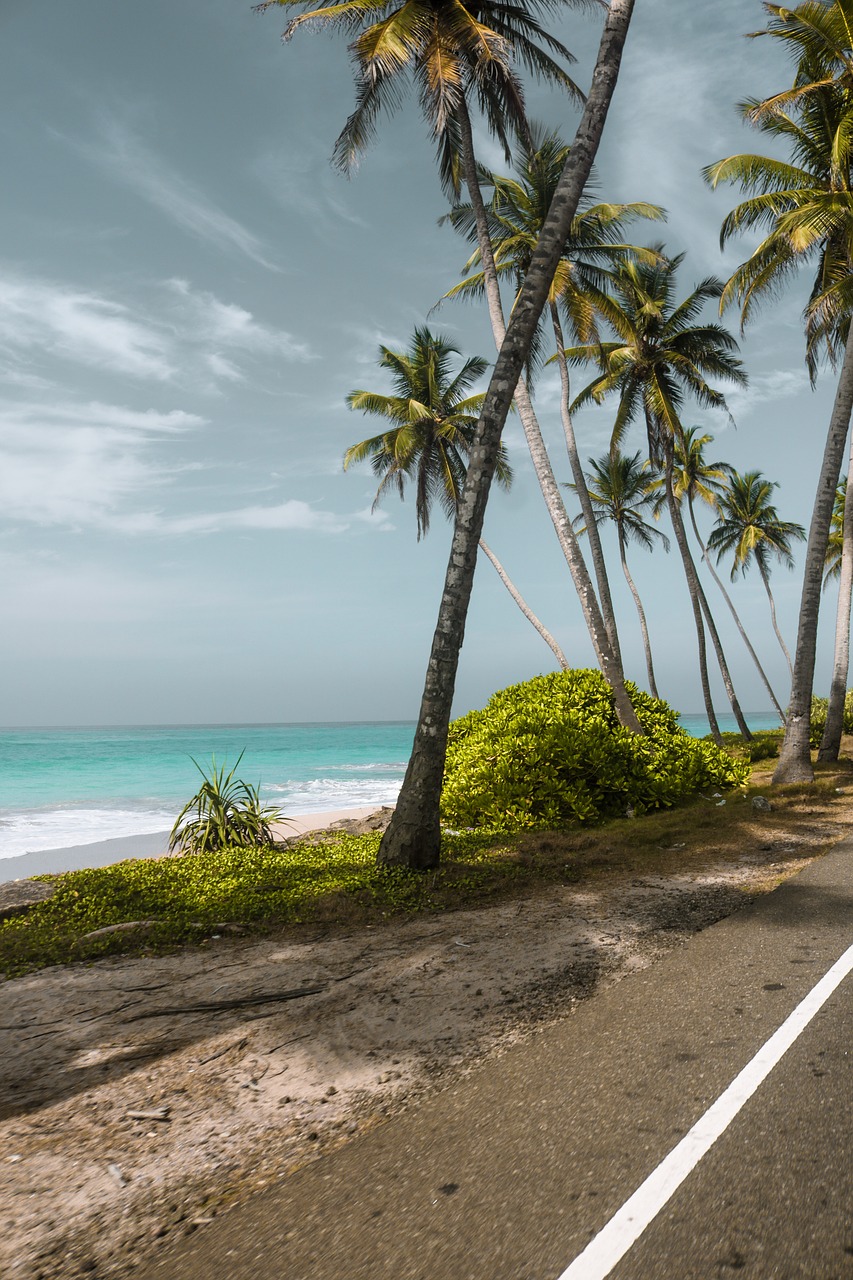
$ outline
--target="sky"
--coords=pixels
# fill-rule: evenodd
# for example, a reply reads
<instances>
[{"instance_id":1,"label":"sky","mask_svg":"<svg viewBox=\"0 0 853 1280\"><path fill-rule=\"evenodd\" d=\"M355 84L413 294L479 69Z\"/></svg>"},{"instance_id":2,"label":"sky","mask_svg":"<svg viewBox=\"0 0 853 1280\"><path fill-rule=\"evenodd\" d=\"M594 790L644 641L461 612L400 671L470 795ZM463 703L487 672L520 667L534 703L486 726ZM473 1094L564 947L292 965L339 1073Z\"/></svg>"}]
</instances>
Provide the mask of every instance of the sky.
<instances>
[{"instance_id":1,"label":"sky","mask_svg":"<svg viewBox=\"0 0 853 1280\"><path fill-rule=\"evenodd\" d=\"M417 542L413 502L389 496L372 512L375 484L369 466L342 471L344 449L377 429L344 402L352 389L391 391L377 360L380 343L401 350L424 322L467 354L495 358L488 320L476 304L436 302L460 277L469 246L438 221L447 208L436 174L432 139L412 95L381 126L355 174L345 178L330 165L331 148L354 102L345 38L304 29L283 45L286 10L255 14L246 0L47 3L0 0L0 575L3 605L0 722L6 725L253 722L416 718L449 548L450 528L437 511L428 537ZM727 277L752 246L741 240L719 249L719 226L737 194L704 186L700 168L726 155L764 146L741 122L735 104L788 84L790 69L775 41L742 38L763 23L758 1L639 0L597 167L599 197L665 205L669 222L637 229L634 239L686 254L679 274L684 295L709 273ZM776 481L781 516L808 525L835 382L828 370L811 391L802 359L805 279L760 313L741 342L750 384L727 395L732 416L687 408L684 420L714 434L711 455ZM575 667L595 665L580 610L516 422L504 436L516 475L510 493L492 492L484 535ZM478 567L456 690L455 712L482 705L494 690L554 668L552 655L514 606L489 564ZM692 619L678 556L636 551L631 566L647 610L661 694L683 712L702 710ZM758 576L737 582L733 596L783 705L788 671L774 638ZM583 87L589 82L602 21L595 12L568 9L553 28L579 59L572 72ZM645 682L639 632L612 538L605 537L628 677ZM742 706L761 711L769 702L720 598L715 610ZM564 97L534 82L527 85L528 114L571 139L578 113ZM559 481L571 479L560 432L556 379L545 374L536 401ZM605 451L614 409L606 405L578 414L576 430L583 459ZM778 567L772 578L782 630L794 649L800 574ZM836 600L825 595L816 687L829 685ZM506 172L502 154L477 121L474 141L483 163ZM644 447L638 428L626 447ZM727 710L719 679L714 702Z\"/></svg>"}]
</instances>

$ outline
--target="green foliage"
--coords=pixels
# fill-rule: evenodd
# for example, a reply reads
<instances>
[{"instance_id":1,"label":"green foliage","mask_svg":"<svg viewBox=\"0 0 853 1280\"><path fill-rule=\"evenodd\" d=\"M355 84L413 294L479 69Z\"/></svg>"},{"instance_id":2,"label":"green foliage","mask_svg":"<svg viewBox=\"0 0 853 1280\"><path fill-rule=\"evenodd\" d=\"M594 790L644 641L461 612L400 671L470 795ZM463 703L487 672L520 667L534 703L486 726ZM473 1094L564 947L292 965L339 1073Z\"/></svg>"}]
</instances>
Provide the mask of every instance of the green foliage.
<instances>
[{"instance_id":1,"label":"green foliage","mask_svg":"<svg viewBox=\"0 0 853 1280\"><path fill-rule=\"evenodd\" d=\"M753 763L763 760L778 757L780 744L783 734L783 730L769 730L755 733L751 742L747 744L749 761Z\"/></svg>"},{"instance_id":2,"label":"green foliage","mask_svg":"<svg viewBox=\"0 0 853 1280\"><path fill-rule=\"evenodd\" d=\"M254 846L267 847L274 844L276 838L270 825L283 817L280 808L262 808L257 788L235 777L243 752L227 775L224 768L218 768L213 758L209 777L197 762L193 760L204 780L200 789L184 806L170 833L169 850L198 854L234 847Z\"/></svg>"},{"instance_id":3,"label":"green foliage","mask_svg":"<svg viewBox=\"0 0 853 1280\"><path fill-rule=\"evenodd\" d=\"M638 737L619 725L610 688L597 670L575 670L540 677L495 693L484 710L472 712L451 724L442 802L442 817L452 827L489 827L495 830L561 828L577 822L595 822L604 818L668 807L706 787L729 788L744 784L750 769L708 741L694 740L679 727L677 712L628 683L628 691L646 735Z\"/></svg>"},{"instance_id":4,"label":"green foliage","mask_svg":"<svg viewBox=\"0 0 853 1280\"><path fill-rule=\"evenodd\" d=\"M0 971L12 976L49 964L92 959L111 954L148 952L205 939L236 927L242 933L272 926L320 920L373 920L443 908L459 899L469 906L518 882L527 872L504 843L488 833L462 833L443 840L445 864L432 876L375 866L380 835L343 836L333 842L209 850L191 855L132 861L40 879L58 883L54 897L23 914L0 922ZM128 922L143 922L138 930L122 930L89 939L86 934Z\"/></svg>"},{"instance_id":5,"label":"green foliage","mask_svg":"<svg viewBox=\"0 0 853 1280\"><path fill-rule=\"evenodd\" d=\"M811 706L810 731L810 744L813 749L819 748L825 727L828 713L828 699L813 696ZM853 690L848 689L845 696L843 716L843 733L848 734L853 734Z\"/></svg>"}]
</instances>

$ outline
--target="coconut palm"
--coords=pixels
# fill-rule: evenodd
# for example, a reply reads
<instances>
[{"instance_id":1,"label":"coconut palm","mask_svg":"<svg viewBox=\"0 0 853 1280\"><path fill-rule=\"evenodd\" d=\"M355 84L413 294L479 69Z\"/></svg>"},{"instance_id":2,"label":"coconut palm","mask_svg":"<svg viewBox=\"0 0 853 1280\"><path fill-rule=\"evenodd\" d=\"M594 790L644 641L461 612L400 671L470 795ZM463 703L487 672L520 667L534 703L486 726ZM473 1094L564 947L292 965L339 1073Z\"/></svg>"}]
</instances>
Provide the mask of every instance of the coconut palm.
<instances>
[{"instance_id":1,"label":"coconut palm","mask_svg":"<svg viewBox=\"0 0 853 1280\"><path fill-rule=\"evenodd\" d=\"M725 462L710 462L705 459L704 448L714 440L709 433L698 435L699 427L685 428L683 440L675 443L674 485L676 497L680 500L686 499L694 535L700 547L703 560L722 595L780 719L784 722L785 715L731 598L715 569L699 529L695 509L697 499L717 515L719 497L725 490L733 468Z\"/></svg>"},{"instance_id":2,"label":"coconut palm","mask_svg":"<svg viewBox=\"0 0 853 1280\"><path fill-rule=\"evenodd\" d=\"M853 598L853 496L848 497L849 492L847 477L843 477L837 488L825 561L824 584L834 578L838 578L839 586L837 605L833 671L827 711L827 717L818 752L818 760L823 763L837 761L843 732L845 703L849 664L851 602Z\"/></svg>"},{"instance_id":3,"label":"coconut palm","mask_svg":"<svg viewBox=\"0 0 853 1280\"><path fill-rule=\"evenodd\" d=\"M777 296L779 287L803 265L814 263L817 268L805 314L807 362L814 381L821 345L841 367L827 435L807 543L792 683L783 747L774 776L775 783L813 780L809 743L811 704L823 568L834 499L853 408L853 332L849 323L853 298L853 180L853 99L850 86L851 39L847 25L852 11L848 0L831 4L810 1L790 9L773 5L765 6L773 18L765 33L783 39L799 58L793 88L762 101L750 100L741 108L745 118L768 136L788 146L791 162L751 154L731 156L708 168L704 174L713 187L724 181L737 183L749 196L724 219L721 236L723 242L740 232L763 228L769 233L727 282L721 304L737 301L745 324L761 300ZM820 36L820 26L835 30L835 45Z\"/></svg>"},{"instance_id":4,"label":"coconut palm","mask_svg":"<svg viewBox=\"0 0 853 1280\"><path fill-rule=\"evenodd\" d=\"M484 393L467 394L488 368L485 359L468 358L454 375L452 357L460 355L458 349L425 327L416 329L408 350L401 353L380 345L379 367L390 370L395 394L387 395L361 390L347 396L348 407L384 419L387 429L350 447L344 455L344 468L368 459L380 483L374 499L374 510L389 489L395 488L402 500L409 484L414 484L418 539L428 531L432 504L437 500L449 518L454 518L466 475L466 463ZM493 551L481 537L480 548L492 564L517 606L546 642L564 670L569 664L560 646L523 599ZM503 450L496 469L496 481L508 489L513 475Z\"/></svg>"},{"instance_id":5,"label":"coconut palm","mask_svg":"<svg viewBox=\"0 0 853 1280\"><path fill-rule=\"evenodd\" d=\"M708 375L741 384L747 380L734 353L738 343L722 325L697 323L706 302L719 297L723 285L712 277L702 281L684 301L676 303L676 274L684 255L667 260L660 245L657 262L623 261L611 274L612 293L590 291L598 311L615 334L615 340L579 345L566 351L567 360L574 363L598 363L601 371L573 401L573 410L616 393L619 398L611 445L618 448L631 424L639 417L645 421L650 461L663 472L666 501L687 581L696 630L702 691L711 731L717 742L721 737L711 697L705 646L705 618L728 696L742 736L751 737L735 693L717 630L690 554L674 480L676 442L685 436L679 413L686 396L691 394L702 406L726 409L725 397L707 382Z\"/></svg>"},{"instance_id":6,"label":"coconut palm","mask_svg":"<svg viewBox=\"0 0 853 1280\"><path fill-rule=\"evenodd\" d=\"M627 564L627 546L631 541L651 552L657 539L669 551L669 541L661 529L645 520L645 513L654 511L657 504L650 486L650 476L639 451L630 457L616 450L597 459L589 458L590 470L586 472L585 481L596 525L606 520L612 521L616 528L622 570L637 610L643 643L650 691L655 698L659 697L654 670L646 616L639 593Z\"/></svg>"},{"instance_id":7,"label":"coconut palm","mask_svg":"<svg viewBox=\"0 0 853 1280\"><path fill-rule=\"evenodd\" d=\"M562 386L561 417L574 483L586 526L601 610L613 652L620 657L619 641L605 561L579 457L571 415L568 371L562 353L565 346L561 308L574 335L589 342L596 334L594 308L590 306L586 288L589 281L602 285L602 269L626 255L649 255L649 251L622 243L625 224L638 218L663 218L663 209L647 203L596 203L586 194L575 217L549 293L547 308L554 335ZM508 279L516 296L528 269L569 149L556 132L546 133L540 125L530 123L529 138L518 143L513 154L514 177L503 176L479 166L480 187L493 191L487 210L489 232L498 280ZM443 296L480 299L486 291L486 273L481 267L481 251L477 248L466 265L466 278ZM457 203L445 219L469 240L477 242L477 223L471 203ZM524 377L530 390L544 348L544 316L532 345ZM560 506L560 522L566 522L565 508Z\"/></svg>"},{"instance_id":8,"label":"coconut palm","mask_svg":"<svg viewBox=\"0 0 853 1280\"><path fill-rule=\"evenodd\" d=\"M732 554L731 581L740 573L745 575L753 563L757 567L768 598L773 629L791 672L792 666L790 655L778 626L775 603L770 585L770 569L773 559L793 569L792 541L805 540L805 530L800 524L781 520L770 499L778 484L765 480L758 471L740 474L732 470L726 486L717 497L718 520L708 539L708 549L716 555L718 564L724 555Z\"/></svg>"},{"instance_id":9,"label":"coconut palm","mask_svg":"<svg viewBox=\"0 0 853 1280\"><path fill-rule=\"evenodd\" d=\"M392 821L382 840L377 857L381 863L423 868L435 866L440 858L440 827L439 806L454 685L473 582L477 548L506 418L571 221L574 217L601 139L617 79L634 7L634 0L611 0L607 10L592 80L571 153L567 161L526 280L500 348L470 454L465 488L459 505L436 628L428 662L413 749ZM623 683L612 681L616 709L623 723L639 724ZM465 166L466 181L472 176L476 186L476 171L471 148L471 163ZM468 143L463 119L461 133Z\"/></svg>"},{"instance_id":10,"label":"coconut palm","mask_svg":"<svg viewBox=\"0 0 853 1280\"><path fill-rule=\"evenodd\" d=\"M844 511L845 510L847 487L847 476L842 476L837 487L833 508L828 541L825 556L824 579L824 589L832 581L840 578L843 549Z\"/></svg>"}]
</instances>

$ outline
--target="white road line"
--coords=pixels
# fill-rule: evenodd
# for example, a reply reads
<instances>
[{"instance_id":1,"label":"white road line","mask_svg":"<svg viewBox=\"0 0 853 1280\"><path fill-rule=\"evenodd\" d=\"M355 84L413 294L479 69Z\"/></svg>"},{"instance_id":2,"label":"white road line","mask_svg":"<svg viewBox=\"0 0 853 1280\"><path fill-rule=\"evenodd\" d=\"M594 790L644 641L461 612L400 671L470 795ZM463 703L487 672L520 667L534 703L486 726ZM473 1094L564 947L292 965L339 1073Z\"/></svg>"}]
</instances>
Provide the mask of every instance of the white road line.
<instances>
[{"instance_id":1,"label":"white road line","mask_svg":"<svg viewBox=\"0 0 853 1280\"><path fill-rule=\"evenodd\" d=\"M827 1000L853 968L853 949L851 945L750 1061L724 1092L560 1276L557 1280L604 1280L632 1246L787 1051Z\"/></svg>"}]
</instances>

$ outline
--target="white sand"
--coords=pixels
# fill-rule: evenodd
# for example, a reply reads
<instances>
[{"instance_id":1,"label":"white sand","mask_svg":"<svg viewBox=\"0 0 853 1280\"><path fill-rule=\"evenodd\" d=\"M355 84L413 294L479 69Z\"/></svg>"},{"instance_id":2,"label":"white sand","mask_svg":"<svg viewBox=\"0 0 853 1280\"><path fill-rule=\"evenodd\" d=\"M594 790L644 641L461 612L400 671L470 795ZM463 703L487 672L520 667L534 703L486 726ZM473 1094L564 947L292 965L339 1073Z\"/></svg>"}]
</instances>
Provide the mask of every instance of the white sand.
<instances>
[{"instance_id":1,"label":"white sand","mask_svg":"<svg viewBox=\"0 0 853 1280\"><path fill-rule=\"evenodd\" d=\"M0 859L0 883L41 874L66 872L86 868L103 867L123 860L164 856L167 850L169 831L116 838L82 845L44 850ZM287 822L278 824L277 829L282 838L323 828L340 819L366 817L381 806L373 806L333 810L290 816Z\"/></svg>"}]
</instances>

